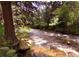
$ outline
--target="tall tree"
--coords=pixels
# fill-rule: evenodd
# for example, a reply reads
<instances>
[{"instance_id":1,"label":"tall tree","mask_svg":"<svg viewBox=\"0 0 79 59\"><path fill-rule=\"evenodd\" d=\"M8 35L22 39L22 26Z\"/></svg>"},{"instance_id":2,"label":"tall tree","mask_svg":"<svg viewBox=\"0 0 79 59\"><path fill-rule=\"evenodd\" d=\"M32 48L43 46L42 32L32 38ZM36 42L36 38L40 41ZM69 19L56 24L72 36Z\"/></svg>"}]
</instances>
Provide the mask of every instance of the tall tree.
<instances>
[{"instance_id":1,"label":"tall tree","mask_svg":"<svg viewBox=\"0 0 79 59\"><path fill-rule=\"evenodd\" d=\"M1 2L3 14L4 23L5 33L5 37L6 39L11 41L13 44L15 40L16 42L16 38L14 28L12 15L11 4L11 2L9 1L3 1L5 2Z\"/></svg>"}]
</instances>

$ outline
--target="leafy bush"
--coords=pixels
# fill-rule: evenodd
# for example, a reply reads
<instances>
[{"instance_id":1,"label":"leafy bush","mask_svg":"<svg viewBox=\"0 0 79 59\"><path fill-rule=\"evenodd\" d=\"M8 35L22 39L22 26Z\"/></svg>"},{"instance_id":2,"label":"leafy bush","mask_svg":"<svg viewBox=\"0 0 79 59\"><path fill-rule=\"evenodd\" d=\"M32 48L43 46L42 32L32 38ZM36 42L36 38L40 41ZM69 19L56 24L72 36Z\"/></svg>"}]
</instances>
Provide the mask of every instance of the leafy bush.
<instances>
[{"instance_id":1,"label":"leafy bush","mask_svg":"<svg viewBox=\"0 0 79 59\"><path fill-rule=\"evenodd\" d=\"M69 9L67 5L66 7L65 3L61 8L59 18L58 22L59 22L58 26L62 28L63 26L63 28L67 27L67 23L69 20L70 19L69 14Z\"/></svg>"}]
</instances>

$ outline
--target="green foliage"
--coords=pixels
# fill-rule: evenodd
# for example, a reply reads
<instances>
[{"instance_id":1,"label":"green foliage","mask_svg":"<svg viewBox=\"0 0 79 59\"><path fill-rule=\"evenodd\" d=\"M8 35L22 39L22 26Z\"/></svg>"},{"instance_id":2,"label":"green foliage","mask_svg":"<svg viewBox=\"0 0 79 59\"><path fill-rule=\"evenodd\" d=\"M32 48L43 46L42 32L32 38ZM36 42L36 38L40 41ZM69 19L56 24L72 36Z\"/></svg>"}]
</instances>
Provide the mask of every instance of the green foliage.
<instances>
[{"instance_id":1,"label":"green foliage","mask_svg":"<svg viewBox=\"0 0 79 59\"><path fill-rule=\"evenodd\" d=\"M79 22L79 2L74 2L75 3L71 5L69 5L69 6L73 6L73 8L71 7L70 10L69 17L70 15L70 23L68 29L68 31L69 33L79 35L79 24L78 26ZM73 2L70 3L71 4Z\"/></svg>"},{"instance_id":2,"label":"green foliage","mask_svg":"<svg viewBox=\"0 0 79 59\"><path fill-rule=\"evenodd\" d=\"M78 15L79 17L78 10L79 10L77 5L73 5L75 6L74 8L76 9L71 10L73 9L69 7L73 6L70 4L71 5L67 4L63 4L63 6L57 10L55 11L58 13L55 13L59 16L58 19L59 17L58 24L55 26L57 26L56 29L57 31L62 32L74 34L79 34L79 28L78 23L79 25L79 20L77 19L79 19ZM69 3L70 3L70 2L69 1Z\"/></svg>"},{"instance_id":3,"label":"green foliage","mask_svg":"<svg viewBox=\"0 0 79 59\"><path fill-rule=\"evenodd\" d=\"M16 33L17 38L27 38L28 36L28 32L32 29L28 27L20 27L15 29L17 30Z\"/></svg>"},{"instance_id":4,"label":"green foliage","mask_svg":"<svg viewBox=\"0 0 79 59\"><path fill-rule=\"evenodd\" d=\"M2 24L0 24L0 37L4 35L4 28Z\"/></svg>"},{"instance_id":5,"label":"green foliage","mask_svg":"<svg viewBox=\"0 0 79 59\"><path fill-rule=\"evenodd\" d=\"M68 27L68 32L72 34L79 35L79 27L77 23L79 23L77 22L79 21L75 22L71 25Z\"/></svg>"},{"instance_id":6,"label":"green foliage","mask_svg":"<svg viewBox=\"0 0 79 59\"><path fill-rule=\"evenodd\" d=\"M67 27L67 24L70 19L69 14L69 10L68 6L64 4L61 8L59 17L59 21L57 22L59 22L58 26L61 27Z\"/></svg>"},{"instance_id":7,"label":"green foliage","mask_svg":"<svg viewBox=\"0 0 79 59\"><path fill-rule=\"evenodd\" d=\"M21 19L18 21L22 24L26 23L32 27L35 28L43 29L47 28L45 29L47 30L52 29L50 30L54 29L55 30L56 29L58 31L62 32L62 31L70 33L75 33L73 34L77 33L78 35L79 31L79 27L78 29L79 25L78 27L79 22L78 18L79 20L79 2L74 1L76 2L68 1L66 2L65 0L63 3L62 1L62 5L58 8L54 8L57 6L53 6L50 2L51 7L50 8L48 4L48 8L42 9L40 8L39 10L35 9L34 10L32 9L34 8L30 9L29 8L30 7L27 7L25 8L28 8L28 10L30 10L30 11L30 12L22 10L20 7L21 6L16 6L15 4L16 7L14 12L12 13L16 13L18 14L14 15L16 14L13 15L15 16L17 16L16 17L15 21L17 19ZM20 37L22 37L29 36L25 33L27 32L21 32L23 33L18 33ZM21 29L18 30L20 31L25 31L26 29L25 28L21 28ZM27 4L28 2L21 2L25 4L26 3ZM47 27L47 23L49 26L48 28L45 27ZM30 5L31 8L33 5ZM43 6L42 3L41 5ZM17 24L16 21L15 23ZM31 1L30 3L32 3ZM38 6L37 8L39 8ZM31 10L32 10L32 13L31 11ZM38 2L37 3L38 5ZM29 3L28 5L29 6ZM45 5L46 7L46 4ZM25 20L27 21L24 21Z\"/></svg>"}]
</instances>

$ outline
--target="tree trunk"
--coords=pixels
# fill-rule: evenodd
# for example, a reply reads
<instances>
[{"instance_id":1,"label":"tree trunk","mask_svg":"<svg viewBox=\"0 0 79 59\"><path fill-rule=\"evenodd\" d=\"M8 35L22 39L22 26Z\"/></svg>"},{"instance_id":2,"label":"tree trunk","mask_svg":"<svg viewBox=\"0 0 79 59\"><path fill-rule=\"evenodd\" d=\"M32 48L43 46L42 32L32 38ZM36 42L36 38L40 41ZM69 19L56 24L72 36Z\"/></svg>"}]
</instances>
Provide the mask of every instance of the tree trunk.
<instances>
[{"instance_id":1,"label":"tree trunk","mask_svg":"<svg viewBox=\"0 0 79 59\"><path fill-rule=\"evenodd\" d=\"M17 39L15 35L15 32L13 22L12 13L11 6L11 2L7 1L3 1L5 2L1 2L3 14L4 23L5 33L5 37L6 39L11 41L13 44Z\"/></svg>"}]
</instances>

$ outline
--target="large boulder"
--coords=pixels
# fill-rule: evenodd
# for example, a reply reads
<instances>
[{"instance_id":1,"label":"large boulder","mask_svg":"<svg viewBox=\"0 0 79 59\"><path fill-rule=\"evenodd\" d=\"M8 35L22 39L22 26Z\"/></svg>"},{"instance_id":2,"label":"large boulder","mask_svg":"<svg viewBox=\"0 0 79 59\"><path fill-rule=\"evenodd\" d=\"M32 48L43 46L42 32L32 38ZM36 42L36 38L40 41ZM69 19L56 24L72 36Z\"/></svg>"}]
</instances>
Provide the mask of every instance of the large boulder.
<instances>
[{"instance_id":1,"label":"large boulder","mask_svg":"<svg viewBox=\"0 0 79 59\"><path fill-rule=\"evenodd\" d=\"M12 49L11 49L7 51L6 56L11 57L16 56L16 50Z\"/></svg>"},{"instance_id":2,"label":"large boulder","mask_svg":"<svg viewBox=\"0 0 79 59\"><path fill-rule=\"evenodd\" d=\"M1 47L0 50L0 57L11 57L16 56L16 50L12 49L11 49L8 47Z\"/></svg>"},{"instance_id":3,"label":"large boulder","mask_svg":"<svg viewBox=\"0 0 79 59\"><path fill-rule=\"evenodd\" d=\"M6 56L6 54L9 49L8 47L0 47L0 57L5 56Z\"/></svg>"}]
</instances>

